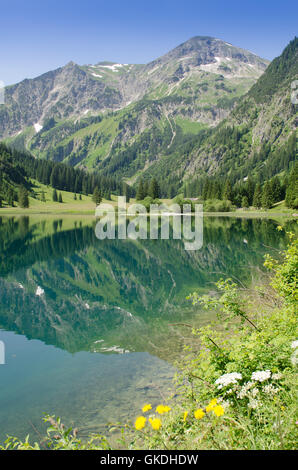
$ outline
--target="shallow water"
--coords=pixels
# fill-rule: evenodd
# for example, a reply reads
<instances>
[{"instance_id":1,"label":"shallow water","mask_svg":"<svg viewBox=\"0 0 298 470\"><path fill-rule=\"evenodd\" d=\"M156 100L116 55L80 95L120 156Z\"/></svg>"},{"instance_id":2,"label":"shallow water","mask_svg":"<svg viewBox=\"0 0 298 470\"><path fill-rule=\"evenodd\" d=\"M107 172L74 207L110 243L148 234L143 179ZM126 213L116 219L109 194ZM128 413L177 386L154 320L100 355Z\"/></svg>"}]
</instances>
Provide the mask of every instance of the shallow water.
<instances>
[{"instance_id":1,"label":"shallow water","mask_svg":"<svg viewBox=\"0 0 298 470\"><path fill-rule=\"evenodd\" d=\"M0 365L0 442L8 433L24 438L29 432L33 439L44 433L43 412L60 416L65 424L73 424L78 427L82 436L94 431L104 432L108 423L132 421L146 402L157 404L164 401L171 387L175 361L181 356L186 339L185 327L172 324L184 322L199 325L210 321L211 314L198 311L184 298L195 289L204 294L214 289L214 282L222 277L233 277L248 285L258 277L262 268L264 253L273 252L284 247L284 235L276 230L277 223L268 219L204 218L204 245L199 251L186 252L182 240L98 240L94 235L94 219L67 217L62 219L25 217L0 217L0 340L5 344L5 365Z\"/></svg>"}]
</instances>

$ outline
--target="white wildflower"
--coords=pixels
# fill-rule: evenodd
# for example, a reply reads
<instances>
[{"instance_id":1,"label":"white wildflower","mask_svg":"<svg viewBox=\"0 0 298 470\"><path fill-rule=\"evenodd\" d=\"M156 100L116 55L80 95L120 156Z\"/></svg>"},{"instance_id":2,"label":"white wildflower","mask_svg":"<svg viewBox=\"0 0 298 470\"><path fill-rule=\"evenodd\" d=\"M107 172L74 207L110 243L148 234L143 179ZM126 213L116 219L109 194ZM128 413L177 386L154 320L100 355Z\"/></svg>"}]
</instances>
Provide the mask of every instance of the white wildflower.
<instances>
[{"instance_id":1,"label":"white wildflower","mask_svg":"<svg viewBox=\"0 0 298 470\"><path fill-rule=\"evenodd\" d=\"M237 393L237 397L240 399L242 399L246 397L251 387L255 386L255 383L249 381L242 386L240 391L238 392Z\"/></svg>"},{"instance_id":2,"label":"white wildflower","mask_svg":"<svg viewBox=\"0 0 298 470\"><path fill-rule=\"evenodd\" d=\"M257 381L262 382L270 378L271 376L271 371L269 370L265 370L267 371L259 371L253 372L251 379Z\"/></svg>"},{"instance_id":3,"label":"white wildflower","mask_svg":"<svg viewBox=\"0 0 298 470\"><path fill-rule=\"evenodd\" d=\"M269 395L274 395L279 392L278 388L275 387L271 384L269 384L262 387L263 392Z\"/></svg>"},{"instance_id":4,"label":"white wildflower","mask_svg":"<svg viewBox=\"0 0 298 470\"><path fill-rule=\"evenodd\" d=\"M292 342L291 347L294 349L298 348L298 340L296 340Z\"/></svg>"},{"instance_id":5,"label":"white wildflower","mask_svg":"<svg viewBox=\"0 0 298 470\"><path fill-rule=\"evenodd\" d=\"M220 389L225 386L232 384L236 384L238 379L239 380L242 379L242 375L240 373L234 372L233 373L229 373L225 374L218 378L215 382L218 386L217 388Z\"/></svg>"},{"instance_id":6,"label":"white wildflower","mask_svg":"<svg viewBox=\"0 0 298 470\"><path fill-rule=\"evenodd\" d=\"M282 378L282 374L279 372L277 373L272 374L271 378L274 380L278 380Z\"/></svg>"},{"instance_id":7,"label":"white wildflower","mask_svg":"<svg viewBox=\"0 0 298 470\"><path fill-rule=\"evenodd\" d=\"M260 402L254 398L251 398L247 406L250 408L255 409L257 409L259 406Z\"/></svg>"}]
</instances>

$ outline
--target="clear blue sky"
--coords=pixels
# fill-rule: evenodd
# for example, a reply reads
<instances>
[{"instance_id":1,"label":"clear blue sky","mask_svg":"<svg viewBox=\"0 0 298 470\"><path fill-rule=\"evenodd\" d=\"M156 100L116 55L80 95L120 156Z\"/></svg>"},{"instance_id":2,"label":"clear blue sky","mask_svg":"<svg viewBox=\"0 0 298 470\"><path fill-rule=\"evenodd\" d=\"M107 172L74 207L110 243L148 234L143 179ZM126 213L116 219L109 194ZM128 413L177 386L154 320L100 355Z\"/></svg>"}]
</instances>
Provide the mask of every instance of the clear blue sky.
<instances>
[{"instance_id":1,"label":"clear blue sky","mask_svg":"<svg viewBox=\"0 0 298 470\"><path fill-rule=\"evenodd\" d=\"M251 51L264 58L271 59L280 54L289 41L297 34L298 2L286 0L246 0L242 1L226 0L153 0L147 1L120 0L0 0L0 80L8 84L14 83L26 78L30 78L63 65L71 60L80 64L95 63L104 59L122 63L145 63L158 57L195 35L206 35L216 37Z\"/></svg>"}]
</instances>

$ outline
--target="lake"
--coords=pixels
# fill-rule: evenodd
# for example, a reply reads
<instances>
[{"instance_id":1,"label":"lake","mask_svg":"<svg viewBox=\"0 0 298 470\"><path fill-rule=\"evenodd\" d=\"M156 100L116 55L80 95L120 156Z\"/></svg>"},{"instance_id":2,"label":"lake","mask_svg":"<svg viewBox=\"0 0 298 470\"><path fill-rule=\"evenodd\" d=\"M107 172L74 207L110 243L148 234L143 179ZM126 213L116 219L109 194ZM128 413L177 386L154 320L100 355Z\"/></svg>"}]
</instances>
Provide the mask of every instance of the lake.
<instances>
[{"instance_id":1,"label":"lake","mask_svg":"<svg viewBox=\"0 0 298 470\"><path fill-rule=\"evenodd\" d=\"M196 326L208 323L213 315L192 306L185 296L196 290L202 294L215 290L214 282L223 277L233 277L248 286L261 276L265 252L274 253L285 246L284 233L276 230L278 222L267 219L243 219L232 217L204 217L204 245L199 251L185 251L182 240L98 240L95 235L95 218L79 216L52 217L48 216L0 217L0 338L5 348L5 364L0 365L0 443L8 433L23 438L29 433L32 441L39 438L39 433L44 434L43 412L60 416L65 424L78 426L82 437L93 431L107 432L107 424L134 420L145 403L158 404L165 401L171 387L176 362L183 353L185 343L192 340L186 327L174 323L188 323Z\"/></svg>"}]
</instances>

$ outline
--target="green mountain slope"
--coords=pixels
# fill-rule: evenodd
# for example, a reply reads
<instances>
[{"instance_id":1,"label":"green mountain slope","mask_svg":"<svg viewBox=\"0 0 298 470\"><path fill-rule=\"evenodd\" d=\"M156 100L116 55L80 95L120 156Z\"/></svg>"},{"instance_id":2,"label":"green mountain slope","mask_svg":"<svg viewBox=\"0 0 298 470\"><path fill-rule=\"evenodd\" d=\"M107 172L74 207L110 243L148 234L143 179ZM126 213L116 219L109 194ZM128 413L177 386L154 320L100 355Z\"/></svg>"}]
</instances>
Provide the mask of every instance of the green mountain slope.
<instances>
[{"instance_id":1,"label":"green mountain slope","mask_svg":"<svg viewBox=\"0 0 298 470\"><path fill-rule=\"evenodd\" d=\"M192 178L194 174L198 174L202 172L222 176L229 176L235 180L256 174L270 177L279 172L288 168L289 162L295 160L297 155L296 137L297 117L297 105L291 102L291 84L298 76L298 39L294 38L285 49L282 54L269 65L265 72L231 112L228 118L223 121L211 134L199 148L196 144L185 162L185 178Z\"/></svg>"},{"instance_id":2,"label":"green mountain slope","mask_svg":"<svg viewBox=\"0 0 298 470\"><path fill-rule=\"evenodd\" d=\"M37 157L68 162L74 166L78 165L91 169L101 169L106 173L118 172L114 160L126 161L129 152L129 163L119 166L121 174L129 179L144 171L160 156L181 143L181 135L192 135L203 127L213 127L228 115L238 98L249 89L266 69L268 62L245 50L238 48L218 39L198 36L187 41L151 63L143 65L104 63L80 66L71 62L66 66L33 79L5 88L5 106L0 106L0 137L20 149L27 148Z\"/></svg>"}]
</instances>

